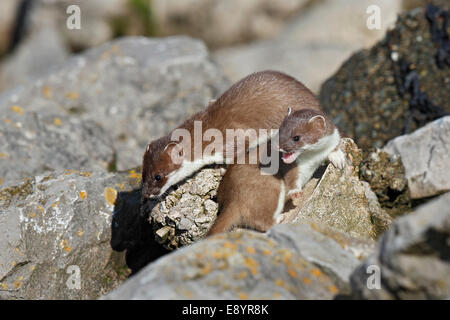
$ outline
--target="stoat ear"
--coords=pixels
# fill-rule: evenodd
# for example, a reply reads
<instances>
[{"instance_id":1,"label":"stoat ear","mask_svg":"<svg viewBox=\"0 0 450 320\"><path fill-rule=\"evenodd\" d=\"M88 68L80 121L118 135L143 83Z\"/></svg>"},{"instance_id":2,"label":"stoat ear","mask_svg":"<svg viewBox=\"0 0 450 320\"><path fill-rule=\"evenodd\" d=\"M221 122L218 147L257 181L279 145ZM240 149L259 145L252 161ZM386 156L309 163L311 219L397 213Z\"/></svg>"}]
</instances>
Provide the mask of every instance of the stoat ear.
<instances>
[{"instance_id":1,"label":"stoat ear","mask_svg":"<svg viewBox=\"0 0 450 320\"><path fill-rule=\"evenodd\" d=\"M321 115L317 115L309 119L308 123L310 123L314 126L313 127L323 131L327 130L326 129L326 122L325 118Z\"/></svg>"},{"instance_id":2,"label":"stoat ear","mask_svg":"<svg viewBox=\"0 0 450 320\"><path fill-rule=\"evenodd\" d=\"M292 108L290 107L288 107L288 111L287 116L289 116L292 112Z\"/></svg>"},{"instance_id":3,"label":"stoat ear","mask_svg":"<svg viewBox=\"0 0 450 320\"><path fill-rule=\"evenodd\" d=\"M172 142L170 142L164 147L163 152L167 152L170 157L171 157L172 161L172 162L177 163L184 158L184 151L182 143Z\"/></svg>"}]
</instances>

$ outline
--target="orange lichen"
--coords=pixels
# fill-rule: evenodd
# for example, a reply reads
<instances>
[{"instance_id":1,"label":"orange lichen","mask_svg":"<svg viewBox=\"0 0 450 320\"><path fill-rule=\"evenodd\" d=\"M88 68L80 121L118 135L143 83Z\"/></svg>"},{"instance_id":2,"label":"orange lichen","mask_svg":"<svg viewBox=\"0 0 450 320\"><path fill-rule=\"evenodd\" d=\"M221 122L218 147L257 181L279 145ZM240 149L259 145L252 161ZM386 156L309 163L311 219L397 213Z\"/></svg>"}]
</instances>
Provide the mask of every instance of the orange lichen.
<instances>
[{"instance_id":1,"label":"orange lichen","mask_svg":"<svg viewBox=\"0 0 450 320\"><path fill-rule=\"evenodd\" d=\"M72 249L70 245L69 246L69 241L67 240L62 240L61 242L61 246L66 252L70 252Z\"/></svg>"},{"instance_id":2,"label":"orange lichen","mask_svg":"<svg viewBox=\"0 0 450 320\"><path fill-rule=\"evenodd\" d=\"M329 287L330 291L334 294L336 294L340 291L339 290L336 286L332 285Z\"/></svg>"},{"instance_id":3,"label":"orange lichen","mask_svg":"<svg viewBox=\"0 0 450 320\"><path fill-rule=\"evenodd\" d=\"M11 123L11 119L7 118L4 119L6 120L4 120L6 124L10 124Z\"/></svg>"},{"instance_id":4,"label":"orange lichen","mask_svg":"<svg viewBox=\"0 0 450 320\"><path fill-rule=\"evenodd\" d=\"M225 248L230 248L234 250L237 250L237 245L230 242L225 242L224 245Z\"/></svg>"},{"instance_id":5,"label":"orange lichen","mask_svg":"<svg viewBox=\"0 0 450 320\"><path fill-rule=\"evenodd\" d=\"M272 252L269 250L265 250L264 249L263 254L267 255L271 255Z\"/></svg>"},{"instance_id":6,"label":"orange lichen","mask_svg":"<svg viewBox=\"0 0 450 320\"><path fill-rule=\"evenodd\" d=\"M319 277L323 275L323 274L319 269L315 268L311 270L311 274L312 274L317 277Z\"/></svg>"},{"instance_id":7,"label":"orange lichen","mask_svg":"<svg viewBox=\"0 0 450 320\"><path fill-rule=\"evenodd\" d=\"M14 286L17 290L18 289L22 286L22 282L20 281L16 281L14 282Z\"/></svg>"},{"instance_id":8,"label":"orange lichen","mask_svg":"<svg viewBox=\"0 0 450 320\"><path fill-rule=\"evenodd\" d=\"M50 87L46 86L45 85L42 89L42 93L45 98L47 99L51 99L52 97L52 91Z\"/></svg>"},{"instance_id":9,"label":"orange lichen","mask_svg":"<svg viewBox=\"0 0 450 320\"><path fill-rule=\"evenodd\" d=\"M80 198L84 200L85 199L87 198L87 192L85 191L81 191L79 194Z\"/></svg>"},{"instance_id":10,"label":"orange lichen","mask_svg":"<svg viewBox=\"0 0 450 320\"><path fill-rule=\"evenodd\" d=\"M7 284L3 282L1 283L1 287L3 290L7 290L8 288Z\"/></svg>"},{"instance_id":11,"label":"orange lichen","mask_svg":"<svg viewBox=\"0 0 450 320\"><path fill-rule=\"evenodd\" d=\"M251 273L254 275L258 274L259 262L251 258L246 257L245 260L245 265L249 268Z\"/></svg>"},{"instance_id":12,"label":"orange lichen","mask_svg":"<svg viewBox=\"0 0 450 320\"><path fill-rule=\"evenodd\" d=\"M24 112L23 108L19 107L21 106L13 105L11 108L12 111L18 114L23 115L24 113Z\"/></svg>"},{"instance_id":13,"label":"orange lichen","mask_svg":"<svg viewBox=\"0 0 450 320\"><path fill-rule=\"evenodd\" d=\"M310 285L312 281L311 280L311 279L307 277L303 277L302 280L305 284Z\"/></svg>"},{"instance_id":14,"label":"orange lichen","mask_svg":"<svg viewBox=\"0 0 450 320\"><path fill-rule=\"evenodd\" d=\"M248 298L247 294L245 293L239 293L239 299L243 300L247 300Z\"/></svg>"},{"instance_id":15,"label":"orange lichen","mask_svg":"<svg viewBox=\"0 0 450 320\"><path fill-rule=\"evenodd\" d=\"M84 233L84 232L81 228L77 233L77 234L80 238Z\"/></svg>"},{"instance_id":16,"label":"orange lichen","mask_svg":"<svg viewBox=\"0 0 450 320\"><path fill-rule=\"evenodd\" d=\"M288 269L288 272L291 277L295 278L299 277L298 276L297 272L293 269Z\"/></svg>"},{"instance_id":17,"label":"orange lichen","mask_svg":"<svg viewBox=\"0 0 450 320\"><path fill-rule=\"evenodd\" d=\"M0 187L3 183L3 180L4 179L0 178Z\"/></svg>"},{"instance_id":18,"label":"orange lichen","mask_svg":"<svg viewBox=\"0 0 450 320\"><path fill-rule=\"evenodd\" d=\"M252 247L247 247L246 249L248 253L252 254L256 253L256 250Z\"/></svg>"},{"instance_id":19,"label":"orange lichen","mask_svg":"<svg viewBox=\"0 0 450 320\"><path fill-rule=\"evenodd\" d=\"M3 152L1 153L0 154L0 159L6 159L8 156L8 154L4 152Z\"/></svg>"},{"instance_id":20,"label":"orange lichen","mask_svg":"<svg viewBox=\"0 0 450 320\"><path fill-rule=\"evenodd\" d=\"M75 92L69 92L64 96L69 99L76 100L79 98L79 93Z\"/></svg>"},{"instance_id":21,"label":"orange lichen","mask_svg":"<svg viewBox=\"0 0 450 320\"><path fill-rule=\"evenodd\" d=\"M284 281L280 279L276 279L275 282L276 285L282 287L286 286L285 285L285 282Z\"/></svg>"},{"instance_id":22,"label":"orange lichen","mask_svg":"<svg viewBox=\"0 0 450 320\"><path fill-rule=\"evenodd\" d=\"M114 205L118 194L117 190L113 188L107 187L106 189L105 187L104 195L106 200L110 205Z\"/></svg>"},{"instance_id":23,"label":"orange lichen","mask_svg":"<svg viewBox=\"0 0 450 320\"><path fill-rule=\"evenodd\" d=\"M57 126L62 126L62 120L60 118L56 117L55 117L53 121L53 124Z\"/></svg>"},{"instance_id":24,"label":"orange lichen","mask_svg":"<svg viewBox=\"0 0 450 320\"><path fill-rule=\"evenodd\" d=\"M90 172L81 172L81 175L85 177L91 177L92 175L92 173Z\"/></svg>"}]
</instances>

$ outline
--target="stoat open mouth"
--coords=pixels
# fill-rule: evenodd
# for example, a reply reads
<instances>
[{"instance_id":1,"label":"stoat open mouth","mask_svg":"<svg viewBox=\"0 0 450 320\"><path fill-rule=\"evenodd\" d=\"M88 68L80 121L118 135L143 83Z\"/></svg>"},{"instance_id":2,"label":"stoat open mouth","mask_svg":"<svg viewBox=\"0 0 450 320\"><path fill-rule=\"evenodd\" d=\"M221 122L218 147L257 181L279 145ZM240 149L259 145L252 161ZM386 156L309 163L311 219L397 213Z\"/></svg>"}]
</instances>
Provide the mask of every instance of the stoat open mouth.
<instances>
[{"instance_id":1,"label":"stoat open mouth","mask_svg":"<svg viewBox=\"0 0 450 320\"><path fill-rule=\"evenodd\" d=\"M282 159L284 163L289 164L295 161L297 157L297 153L295 152L290 152L286 153L283 153L282 158Z\"/></svg>"}]
</instances>

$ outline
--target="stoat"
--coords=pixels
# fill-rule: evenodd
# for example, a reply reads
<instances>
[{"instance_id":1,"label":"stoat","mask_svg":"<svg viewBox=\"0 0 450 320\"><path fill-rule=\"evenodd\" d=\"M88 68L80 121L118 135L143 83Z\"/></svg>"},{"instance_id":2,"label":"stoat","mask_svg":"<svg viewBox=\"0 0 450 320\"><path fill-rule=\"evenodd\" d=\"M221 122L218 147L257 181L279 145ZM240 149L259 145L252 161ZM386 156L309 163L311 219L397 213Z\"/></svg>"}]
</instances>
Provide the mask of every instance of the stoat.
<instances>
[{"instance_id":1,"label":"stoat","mask_svg":"<svg viewBox=\"0 0 450 320\"><path fill-rule=\"evenodd\" d=\"M235 157L238 152L246 152L247 147L255 147L247 144L245 150L239 150L235 146L224 143L222 149L205 151L212 142L207 139L203 140L205 132L210 129L218 130L226 138L226 129L253 129L257 131L261 129L269 130L280 128L286 114L286 109L291 108L294 112L306 108L320 111L320 103L313 93L297 80L283 73L272 71L264 71L249 75L235 84L216 100L209 104L206 109L198 113L175 129L186 129L189 133L190 143L182 145L190 145L192 149L187 151L179 146L182 142L174 141L171 133L152 142L148 145L143 158L143 176L142 195L143 199L162 197L170 187L180 182L204 166L216 163L233 163L226 160L231 156ZM199 138L194 136L195 129L200 123L202 136L200 146L193 142ZM257 137L256 145L266 142L271 136ZM173 155L177 155L177 161L173 161Z\"/></svg>"},{"instance_id":2,"label":"stoat","mask_svg":"<svg viewBox=\"0 0 450 320\"><path fill-rule=\"evenodd\" d=\"M331 120L323 111L316 109L305 109L294 111L288 108L288 114L282 123L279 132L279 143L278 148L282 155L283 162L287 164L291 164L295 162L297 165L290 168L289 172L284 174L284 178L288 191L288 196L297 196L301 194L302 188L309 180L321 163L328 158L333 165L339 169L343 169L346 162L346 158L343 152L337 148L341 137L339 132Z\"/></svg>"}]
</instances>

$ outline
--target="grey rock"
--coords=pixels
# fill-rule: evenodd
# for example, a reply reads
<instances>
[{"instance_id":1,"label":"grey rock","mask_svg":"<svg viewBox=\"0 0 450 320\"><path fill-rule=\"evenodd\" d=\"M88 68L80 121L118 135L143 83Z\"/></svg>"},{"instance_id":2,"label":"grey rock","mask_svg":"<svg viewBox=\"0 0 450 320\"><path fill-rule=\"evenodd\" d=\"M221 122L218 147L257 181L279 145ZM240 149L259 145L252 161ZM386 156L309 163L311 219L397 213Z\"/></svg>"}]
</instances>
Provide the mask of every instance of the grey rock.
<instances>
[{"instance_id":1,"label":"grey rock","mask_svg":"<svg viewBox=\"0 0 450 320\"><path fill-rule=\"evenodd\" d=\"M61 68L25 87L9 91L0 99L0 109L2 113L13 104L19 105L26 111L46 112L64 115L76 115L79 119L95 121L102 126L112 139L117 153L117 169L124 170L139 165L146 146L150 141L167 133L186 118L205 107L209 100L217 96L228 88L228 82L214 64L210 62L207 49L202 42L183 37L152 39L141 37L129 37L110 42L67 60Z\"/></svg>"},{"instance_id":2,"label":"grey rock","mask_svg":"<svg viewBox=\"0 0 450 320\"><path fill-rule=\"evenodd\" d=\"M113 252L110 246L111 232L111 220L117 196L120 191L139 187L140 180L126 174L74 171L55 172L47 176L38 176L27 179L18 185L0 189L0 299L92 299L106 293L123 281L124 263L124 256ZM78 273L81 276L78 289L76 278Z\"/></svg>"},{"instance_id":3,"label":"grey rock","mask_svg":"<svg viewBox=\"0 0 450 320\"><path fill-rule=\"evenodd\" d=\"M90 120L82 120L75 117L44 112L39 113L25 110L23 106L1 104L2 114L0 124L0 185L5 185L13 183L18 179L24 178L58 169L78 169L107 170L110 165L114 164L115 154L112 141L100 126Z\"/></svg>"},{"instance_id":4,"label":"grey rock","mask_svg":"<svg viewBox=\"0 0 450 320\"><path fill-rule=\"evenodd\" d=\"M450 192L418 208L415 212L403 217L399 218L381 238L378 243L375 253L370 257L359 267L355 270L351 277L352 296L359 299L447 299L450 295L450 241ZM376 284L374 269L379 271L380 280L378 288L371 287ZM368 270L372 265L373 271Z\"/></svg>"},{"instance_id":5,"label":"grey rock","mask_svg":"<svg viewBox=\"0 0 450 320\"><path fill-rule=\"evenodd\" d=\"M217 216L218 208L218 204L212 199L216 196L221 178L220 169L213 169L207 168L200 171L187 180L176 190L169 193L162 202L145 207L143 211L150 211L149 215L155 231L157 241L165 246L166 248L173 249L195 242L204 237L213 224Z\"/></svg>"},{"instance_id":6,"label":"grey rock","mask_svg":"<svg viewBox=\"0 0 450 320\"><path fill-rule=\"evenodd\" d=\"M373 239L386 230L392 221L391 217L381 208L374 193L366 182L360 181L358 176L360 163L362 158L362 152L351 139L343 138L339 147L347 156L347 166L342 170L335 168L332 164L328 165L320 180L311 188L305 186L305 191L300 201L294 203L297 207L285 213L284 222L316 222L345 233L353 237L365 239Z\"/></svg>"},{"instance_id":7,"label":"grey rock","mask_svg":"<svg viewBox=\"0 0 450 320\"><path fill-rule=\"evenodd\" d=\"M383 150L391 154L400 156L405 168L405 172L412 198L416 199L428 197L440 194L450 190L450 115L432 122L408 135L400 136L388 142Z\"/></svg>"},{"instance_id":8,"label":"grey rock","mask_svg":"<svg viewBox=\"0 0 450 320\"><path fill-rule=\"evenodd\" d=\"M328 276L317 266L301 256L296 248L292 248L285 239L280 243L263 234L245 230L219 235L196 243L180 249L161 258L148 266L121 286L103 298L108 299L287 299L332 299L339 291L338 284ZM281 234L285 232L279 229L276 234Z\"/></svg>"}]
</instances>

